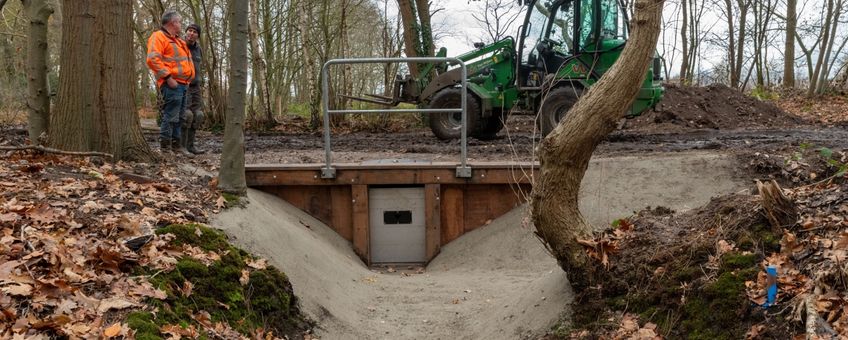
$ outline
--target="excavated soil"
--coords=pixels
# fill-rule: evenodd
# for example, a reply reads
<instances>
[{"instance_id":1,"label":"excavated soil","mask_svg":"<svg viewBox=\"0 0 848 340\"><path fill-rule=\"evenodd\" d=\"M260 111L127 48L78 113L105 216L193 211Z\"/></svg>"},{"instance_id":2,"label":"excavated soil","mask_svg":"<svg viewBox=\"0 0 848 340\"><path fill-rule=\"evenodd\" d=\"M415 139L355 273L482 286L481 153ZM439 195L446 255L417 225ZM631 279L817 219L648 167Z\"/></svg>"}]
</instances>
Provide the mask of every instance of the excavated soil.
<instances>
[{"instance_id":1,"label":"excavated soil","mask_svg":"<svg viewBox=\"0 0 848 340\"><path fill-rule=\"evenodd\" d=\"M806 120L787 112L772 104L746 95L736 90L723 85L714 85L703 87L678 86L673 84L665 84L666 92L663 99L659 104L656 110L650 110L638 117L626 121L625 129L652 132L682 131L696 129L718 129L723 130L736 129L783 128L805 124Z\"/></svg>"}]
</instances>

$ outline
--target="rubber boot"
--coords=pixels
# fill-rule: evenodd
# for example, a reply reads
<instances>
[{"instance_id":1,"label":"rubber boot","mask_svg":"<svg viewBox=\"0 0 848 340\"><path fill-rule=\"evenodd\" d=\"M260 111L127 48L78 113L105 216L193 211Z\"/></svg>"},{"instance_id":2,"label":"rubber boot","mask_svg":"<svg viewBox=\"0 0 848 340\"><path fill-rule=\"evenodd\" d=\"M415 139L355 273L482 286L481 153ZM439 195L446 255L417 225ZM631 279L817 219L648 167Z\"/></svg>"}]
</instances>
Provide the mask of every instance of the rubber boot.
<instances>
[{"instance_id":1,"label":"rubber boot","mask_svg":"<svg viewBox=\"0 0 848 340\"><path fill-rule=\"evenodd\" d=\"M177 155L184 156L190 158L194 158L194 155L188 152L182 145L182 138L178 138L180 139L173 139L172 142L172 146L173 152Z\"/></svg>"},{"instance_id":2,"label":"rubber boot","mask_svg":"<svg viewBox=\"0 0 848 340\"><path fill-rule=\"evenodd\" d=\"M187 149L190 153L195 154L202 154L205 152L201 150L200 150L195 147L196 135L196 129L188 129L187 132Z\"/></svg>"},{"instance_id":3,"label":"rubber boot","mask_svg":"<svg viewBox=\"0 0 848 340\"><path fill-rule=\"evenodd\" d=\"M160 149L161 153L166 154L170 154L172 153L172 149L170 140L165 139L161 139L159 140L160 144Z\"/></svg>"}]
</instances>

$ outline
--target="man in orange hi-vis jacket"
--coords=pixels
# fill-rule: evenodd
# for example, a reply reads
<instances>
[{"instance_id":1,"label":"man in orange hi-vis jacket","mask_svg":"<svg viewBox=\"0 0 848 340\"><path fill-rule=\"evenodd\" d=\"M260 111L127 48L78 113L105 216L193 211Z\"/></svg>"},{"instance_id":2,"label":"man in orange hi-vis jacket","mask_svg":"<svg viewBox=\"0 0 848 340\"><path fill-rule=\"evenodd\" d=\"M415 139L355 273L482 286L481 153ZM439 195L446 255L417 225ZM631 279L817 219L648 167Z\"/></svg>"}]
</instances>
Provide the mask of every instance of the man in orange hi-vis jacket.
<instances>
[{"instance_id":1,"label":"man in orange hi-vis jacket","mask_svg":"<svg viewBox=\"0 0 848 340\"><path fill-rule=\"evenodd\" d=\"M187 88L195 76L195 71L188 45L178 36L181 32L181 17L176 11L168 10L163 15L161 22L162 27L151 35L148 41L147 65L153 73L156 79L159 92L161 121L160 128L160 146L163 153L174 152L191 158L193 155L184 149L180 143L181 125L181 117L185 109Z\"/></svg>"}]
</instances>

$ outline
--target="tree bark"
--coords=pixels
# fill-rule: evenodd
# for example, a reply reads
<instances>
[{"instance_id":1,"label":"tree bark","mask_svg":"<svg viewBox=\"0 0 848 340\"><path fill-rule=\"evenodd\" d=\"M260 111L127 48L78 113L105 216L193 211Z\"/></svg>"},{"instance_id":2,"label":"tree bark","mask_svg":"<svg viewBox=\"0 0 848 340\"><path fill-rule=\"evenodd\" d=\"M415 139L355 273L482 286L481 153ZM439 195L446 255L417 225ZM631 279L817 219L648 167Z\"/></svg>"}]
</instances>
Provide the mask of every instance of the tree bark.
<instances>
[{"instance_id":1,"label":"tree bark","mask_svg":"<svg viewBox=\"0 0 848 340\"><path fill-rule=\"evenodd\" d=\"M681 0L682 9L681 10L681 17L682 17L680 30L681 42L682 61L680 71L680 83L684 85L688 84L687 80L689 76L687 72L689 68L689 48L687 34L689 22L688 21L689 14L688 7L688 0Z\"/></svg>"},{"instance_id":2,"label":"tree bark","mask_svg":"<svg viewBox=\"0 0 848 340\"><path fill-rule=\"evenodd\" d=\"M404 47L404 51L407 57L415 57L419 56L417 47L421 45L417 28L417 12L414 7L414 2L411 0L398 0L398 4L403 25ZM419 78L419 67L417 63L410 63L408 64L410 75L414 78Z\"/></svg>"},{"instance_id":3,"label":"tree bark","mask_svg":"<svg viewBox=\"0 0 848 340\"><path fill-rule=\"evenodd\" d=\"M593 239L592 227L583 217L578 206L578 195L581 182L593 152L600 141L616 128L616 123L630 106L638 92L651 63L660 31L661 16L664 0L636 0L634 17L631 23L632 35L620 57L610 70L580 99L561 122L542 142L540 148L541 168L531 196L531 212L537 233L558 261L562 269L566 271L575 290L582 291L592 282L593 270L583 246L577 240Z\"/></svg>"},{"instance_id":4,"label":"tree bark","mask_svg":"<svg viewBox=\"0 0 848 340\"><path fill-rule=\"evenodd\" d=\"M28 114L28 131L31 144L38 145L44 143L38 139L42 134L47 132L50 118L50 103L47 78L48 68L48 21L54 10L46 0L22 0L25 10L30 20L27 50L28 96L27 100Z\"/></svg>"},{"instance_id":5,"label":"tree bark","mask_svg":"<svg viewBox=\"0 0 848 340\"><path fill-rule=\"evenodd\" d=\"M230 32L230 79L227 111L218 187L225 192L241 195L246 194L246 188L244 148L244 134L245 94L247 86L248 57L247 52L248 26L248 2L240 0L229 0Z\"/></svg>"},{"instance_id":6,"label":"tree bark","mask_svg":"<svg viewBox=\"0 0 848 340\"><path fill-rule=\"evenodd\" d=\"M827 7L824 24L821 29L822 36L819 53L814 72L810 78L810 85L807 92L808 96L812 96L813 94L817 93L819 77L824 63L826 62L825 53L831 39L830 34L831 21L833 17L834 0L827 0Z\"/></svg>"},{"instance_id":7,"label":"tree bark","mask_svg":"<svg viewBox=\"0 0 848 340\"><path fill-rule=\"evenodd\" d=\"M251 0L250 5L253 11L249 19L251 52L253 68L253 75L256 80L257 90L259 93L258 97L260 121L267 127L273 127L275 122L271 108L271 96L268 90L267 79L267 71L266 62L264 58L260 47L258 33L259 35L259 19L258 4L257 0Z\"/></svg>"},{"instance_id":8,"label":"tree bark","mask_svg":"<svg viewBox=\"0 0 848 340\"><path fill-rule=\"evenodd\" d=\"M795 87L795 37L797 29L797 0L787 0L786 25L786 30L784 54L783 86L786 88L791 88Z\"/></svg>"},{"instance_id":9,"label":"tree bark","mask_svg":"<svg viewBox=\"0 0 848 340\"><path fill-rule=\"evenodd\" d=\"M56 113L51 116L49 132L50 145L59 149L71 151L96 151L110 153L120 160L151 161L152 155L151 150L143 138L135 105L134 83L135 79L132 27L132 0L89 1L73 0L62 0L63 21L59 94Z\"/></svg>"}]
</instances>

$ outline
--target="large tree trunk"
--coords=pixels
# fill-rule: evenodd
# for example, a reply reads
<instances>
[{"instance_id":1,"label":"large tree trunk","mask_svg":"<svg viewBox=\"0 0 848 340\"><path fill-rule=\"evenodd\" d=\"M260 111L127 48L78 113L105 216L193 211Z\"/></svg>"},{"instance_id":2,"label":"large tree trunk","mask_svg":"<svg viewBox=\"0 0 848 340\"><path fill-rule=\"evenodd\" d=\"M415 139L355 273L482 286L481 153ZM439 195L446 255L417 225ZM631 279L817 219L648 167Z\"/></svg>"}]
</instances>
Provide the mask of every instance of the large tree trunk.
<instances>
[{"instance_id":1,"label":"large tree trunk","mask_svg":"<svg viewBox=\"0 0 848 340\"><path fill-rule=\"evenodd\" d=\"M791 88L795 87L795 38L797 27L797 0L787 0L786 25L786 30L784 56L784 71L783 86L787 88Z\"/></svg>"},{"instance_id":2,"label":"large tree trunk","mask_svg":"<svg viewBox=\"0 0 848 340\"><path fill-rule=\"evenodd\" d=\"M534 184L531 200L532 217L538 234L569 276L574 290L581 291L592 282L593 273L584 248L578 241L593 238L592 226L584 219L578 207L578 195L581 182L595 147L616 127L616 123L630 107L646 75L653 56L658 38L664 0L636 0L634 17L631 23L632 35L620 57L610 70L587 92L567 114L561 123L542 141L540 148L541 167L538 179Z\"/></svg>"},{"instance_id":3,"label":"large tree trunk","mask_svg":"<svg viewBox=\"0 0 848 340\"><path fill-rule=\"evenodd\" d=\"M40 135L47 132L50 116L50 103L47 78L48 66L48 44L47 40L48 32L48 21L53 12L52 8L46 0L22 0L25 10L30 20L27 53L28 93L27 103L28 111L28 128L30 143L34 145L43 144L39 139Z\"/></svg>"},{"instance_id":4,"label":"large tree trunk","mask_svg":"<svg viewBox=\"0 0 848 340\"><path fill-rule=\"evenodd\" d=\"M246 192L244 145L245 94L247 86L247 77L248 61L247 50L248 28L248 2L240 0L229 0L230 32L231 42L230 49L230 79L227 111L218 187L225 192L242 195Z\"/></svg>"},{"instance_id":5,"label":"large tree trunk","mask_svg":"<svg viewBox=\"0 0 848 340\"><path fill-rule=\"evenodd\" d=\"M134 83L135 79L132 27L132 0L89 1L63 0L62 5L63 20L61 58L61 69L57 110L50 120L49 139L51 145L60 149L72 151L99 151L113 154L116 159L146 161L151 160L152 154L142 135L135 104Z\"/></svg>"}]
</instances>

